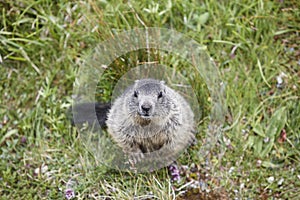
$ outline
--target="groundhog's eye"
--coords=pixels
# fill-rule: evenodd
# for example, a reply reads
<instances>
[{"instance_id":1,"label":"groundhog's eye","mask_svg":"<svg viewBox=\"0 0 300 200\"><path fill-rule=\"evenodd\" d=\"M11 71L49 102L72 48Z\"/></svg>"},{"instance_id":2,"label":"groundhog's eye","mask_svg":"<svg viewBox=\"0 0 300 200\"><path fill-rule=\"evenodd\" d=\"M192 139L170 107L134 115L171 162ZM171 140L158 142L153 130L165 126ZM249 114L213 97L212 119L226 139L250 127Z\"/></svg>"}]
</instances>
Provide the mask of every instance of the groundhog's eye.
<instances>
[{"instance_id":1,"label":"groundhog's eye","mask_svg":"<svg viewBox=\"0 0 300 200\"><path fill-rule=\"evenodd\" d=\"M134 91L134 97L137 98L138 96L138 92L136 91Z\"/></svg>"},{"instance_id":2,"label":"groundhog's eye","mask_svg":"<svg viewBox=\"0 0 300 200\"><path fill-rule=\"evenodd\" d=\"M158 98L162 98L163 94L161 90L158 95Z\"/></svg>"}]
</instances>

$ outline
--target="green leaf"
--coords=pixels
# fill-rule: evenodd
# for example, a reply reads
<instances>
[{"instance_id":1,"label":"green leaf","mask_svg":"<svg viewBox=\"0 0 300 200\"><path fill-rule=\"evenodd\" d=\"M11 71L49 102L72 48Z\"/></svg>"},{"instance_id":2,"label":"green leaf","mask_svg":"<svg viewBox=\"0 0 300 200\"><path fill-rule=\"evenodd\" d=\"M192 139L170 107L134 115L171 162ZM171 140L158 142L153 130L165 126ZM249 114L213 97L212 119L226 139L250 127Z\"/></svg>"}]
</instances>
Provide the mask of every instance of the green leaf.
<instances>
[{"instance_id":1,"label":"green leaf","mask_svg":"<svg viewBox=\"0 0 300 200\"><path fill-rule=\"evenodd\" d=\"M254 154L258 156L259 156L262 150L263 140L263 139L259 137L255 137L255 142L253 147L254 149Z\"/></svg>"},{"instance_id":2,"label":"green leaf","mask_svg":"<svg viewBox=\"0 0 300 200\"><path fill-rule=\"evenodd\" d=\"M1 138L0 143L1 144L7 139L16 134L18 134L18 129L13 129L11 130L10 130Z\"/></svg>"},{"instance_id":3,"label":"green leaf","mask_svg":"<svg viewBox=\"0 0 300 200\"><path fill-rule=\"evenodd\" d=\"M284 163L276 164L273 163L268 161L263 161L262 164L263 167L268 168L280 168L284 166Z\"/></svg>"},{"instance_id":4,"label":"green leaf","mask_svg":"<svg viewBox=\"0 0 300 200\"><path fill-rule=\"evenodd\" d=\"M251 148L253 146L255 138L255 136L251 135L248 137L248 139L245 145L245 149L244 150L247 148Z\"/></svg>"},{"instance_id":5,"label":"green leaf","mask_svg":"<svg viewBox=\"0 0 300 200\"><path fill-rule=\"evenodd\" d=\"M271 151L274 145L275 139L280 133L281 131L284 127L286 123L287 119L286 113L286 109L284 106L276 111L270 120L268 127L266 129L266 133L269 138L269 142L265 145L260 155L262 158L268 155Z\"/></svg>"},{"instance_id":6,"label":"green leaf","mask_svg":"<svg viewBox=\"0 0 300 200\"><path fill-rule=\"evenodd\" d=\"M274 114L270 120L269 124L266 130L266 133L267 135L270 139L276 137L274 136L278 136L285 125L287 120L286 109L287 108L283 107L279 109L274 113Z\"/></svg>"},{"instance_id":7,"label":"green leaf","mask_svg":"<svg viewBox=\"0 0 300 200\"><path fill-rule=\"evenodd\" d=\"M207 12L203 13L203 14L199 16L199 24L203 25L207 22L209 17L209 13Z\"/></svg>"},{"instance_id":8,"label":"green leaf","mask_svg":"<svg viewBox=\"0 0 300 200\"><path fill-rule=\"evenodd\" d=\"M253 131L258 135L264 138L266 137L266 136L261 125L262 124L255 124L253 128Z\"/></svg>"},{"instance_id":9,"label":"green leaf","mask_svg":"<svg viewBox=\"0 0 300 200\"><path fill-rule=\"evenodd\" d=\"M262 158L266 156L272 149L274 144L274 138L270 139L270 140L264 147L264 148L260 154L260 158L261 156Z\"/></svg>"}]
</instances>

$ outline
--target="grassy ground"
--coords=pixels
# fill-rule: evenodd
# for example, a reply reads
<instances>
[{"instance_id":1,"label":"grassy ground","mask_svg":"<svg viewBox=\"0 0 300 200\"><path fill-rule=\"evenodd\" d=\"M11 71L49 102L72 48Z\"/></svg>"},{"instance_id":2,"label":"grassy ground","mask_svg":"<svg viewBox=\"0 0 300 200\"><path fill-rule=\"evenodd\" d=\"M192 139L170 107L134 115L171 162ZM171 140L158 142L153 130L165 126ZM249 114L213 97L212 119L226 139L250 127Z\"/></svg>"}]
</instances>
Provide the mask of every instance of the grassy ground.
<instances>
[{"instance_id":1,"label":"grassy ground","mask_svg":"<svg viewBox=\"0 0 300 200\"><path fill-rule=\"evenodd\" d=\"M18 0L14 1L0 0L0 75L1 102L0 107L0 199L65 199L65 190L71 187L75 192L76 198L123 199L232 199L298 199L300 195L300 69L300 18L299 1L215 1L207 0L202 2L192 1L183 3L179 1L150 2L146 1L132 2L82 1ZM210 55L214 60L226 85L227 103L228 111L223 135L205 160L201 160L197 155L203 136L202 131L198 135L199 143L179 158L178 164L182 169L182 182L172 184L166 168L152 173L136 174L117 171L101 165L92 170L87 167L84 160L86 153L81 143L76 129L71 126L65 114L71 103L72 87L79 65L95 45L122 31L145 26L171 28L181 32L206 46ZM123 70L116 61L117 70L113 70L106 75L114 81L122 75ZM209 118L205 116L199 124L199 130L205 130ZM114 82L105 81L101 87L109 89ZM110 92L103 92L102 99L108 100ZM203 107L206 115L210 107Z\"/></svg>"}]
</instances>

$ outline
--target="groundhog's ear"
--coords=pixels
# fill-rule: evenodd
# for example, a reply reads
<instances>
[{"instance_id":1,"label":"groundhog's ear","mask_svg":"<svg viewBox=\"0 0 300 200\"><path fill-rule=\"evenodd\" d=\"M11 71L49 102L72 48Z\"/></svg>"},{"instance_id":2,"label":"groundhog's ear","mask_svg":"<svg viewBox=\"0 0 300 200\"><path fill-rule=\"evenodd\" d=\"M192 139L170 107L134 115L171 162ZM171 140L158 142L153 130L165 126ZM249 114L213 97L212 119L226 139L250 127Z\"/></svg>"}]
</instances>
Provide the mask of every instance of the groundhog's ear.
<instances>
[{"instance_id":1,"label":"groundhog's ear","mask_svg":"<svg viewBox=\"0 0 300 200\"><path fill-rule=\"evenodd\" d=\"M160 84L163 92L166 93L165 83L166 82L162 80L161 82L160 80Z\"/></svg>"},{"instance_id":2,"label":"groundhog's ear","mask_svg":"<svg viewBox=\"0 0 300 200\"><path fill-rule=\"evenodd\" d=\"M137 87L138 84L140 80L135 80L134 83L133 87Z\"/></svg>"}]
</instances>

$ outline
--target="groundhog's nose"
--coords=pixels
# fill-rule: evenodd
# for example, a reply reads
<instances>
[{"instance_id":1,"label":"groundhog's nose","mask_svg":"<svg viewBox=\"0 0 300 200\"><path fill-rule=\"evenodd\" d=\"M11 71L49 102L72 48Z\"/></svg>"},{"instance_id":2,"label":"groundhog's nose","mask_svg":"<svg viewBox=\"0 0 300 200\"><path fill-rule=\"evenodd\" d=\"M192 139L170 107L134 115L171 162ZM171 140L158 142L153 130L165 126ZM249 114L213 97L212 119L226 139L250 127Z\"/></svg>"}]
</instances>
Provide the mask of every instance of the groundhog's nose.
<instances>
[{"instance_id":1,"label":"groundhog's nose","mask_svg":"<svg viewBox=\"0 0 300 200\"><path fill-rule=\"evenodd\" d=\"M151 111L152 106L149 104L143 104L141 107L143 112L145 113L149 113L150 109Z\"/></svg>"}]
</instances>

